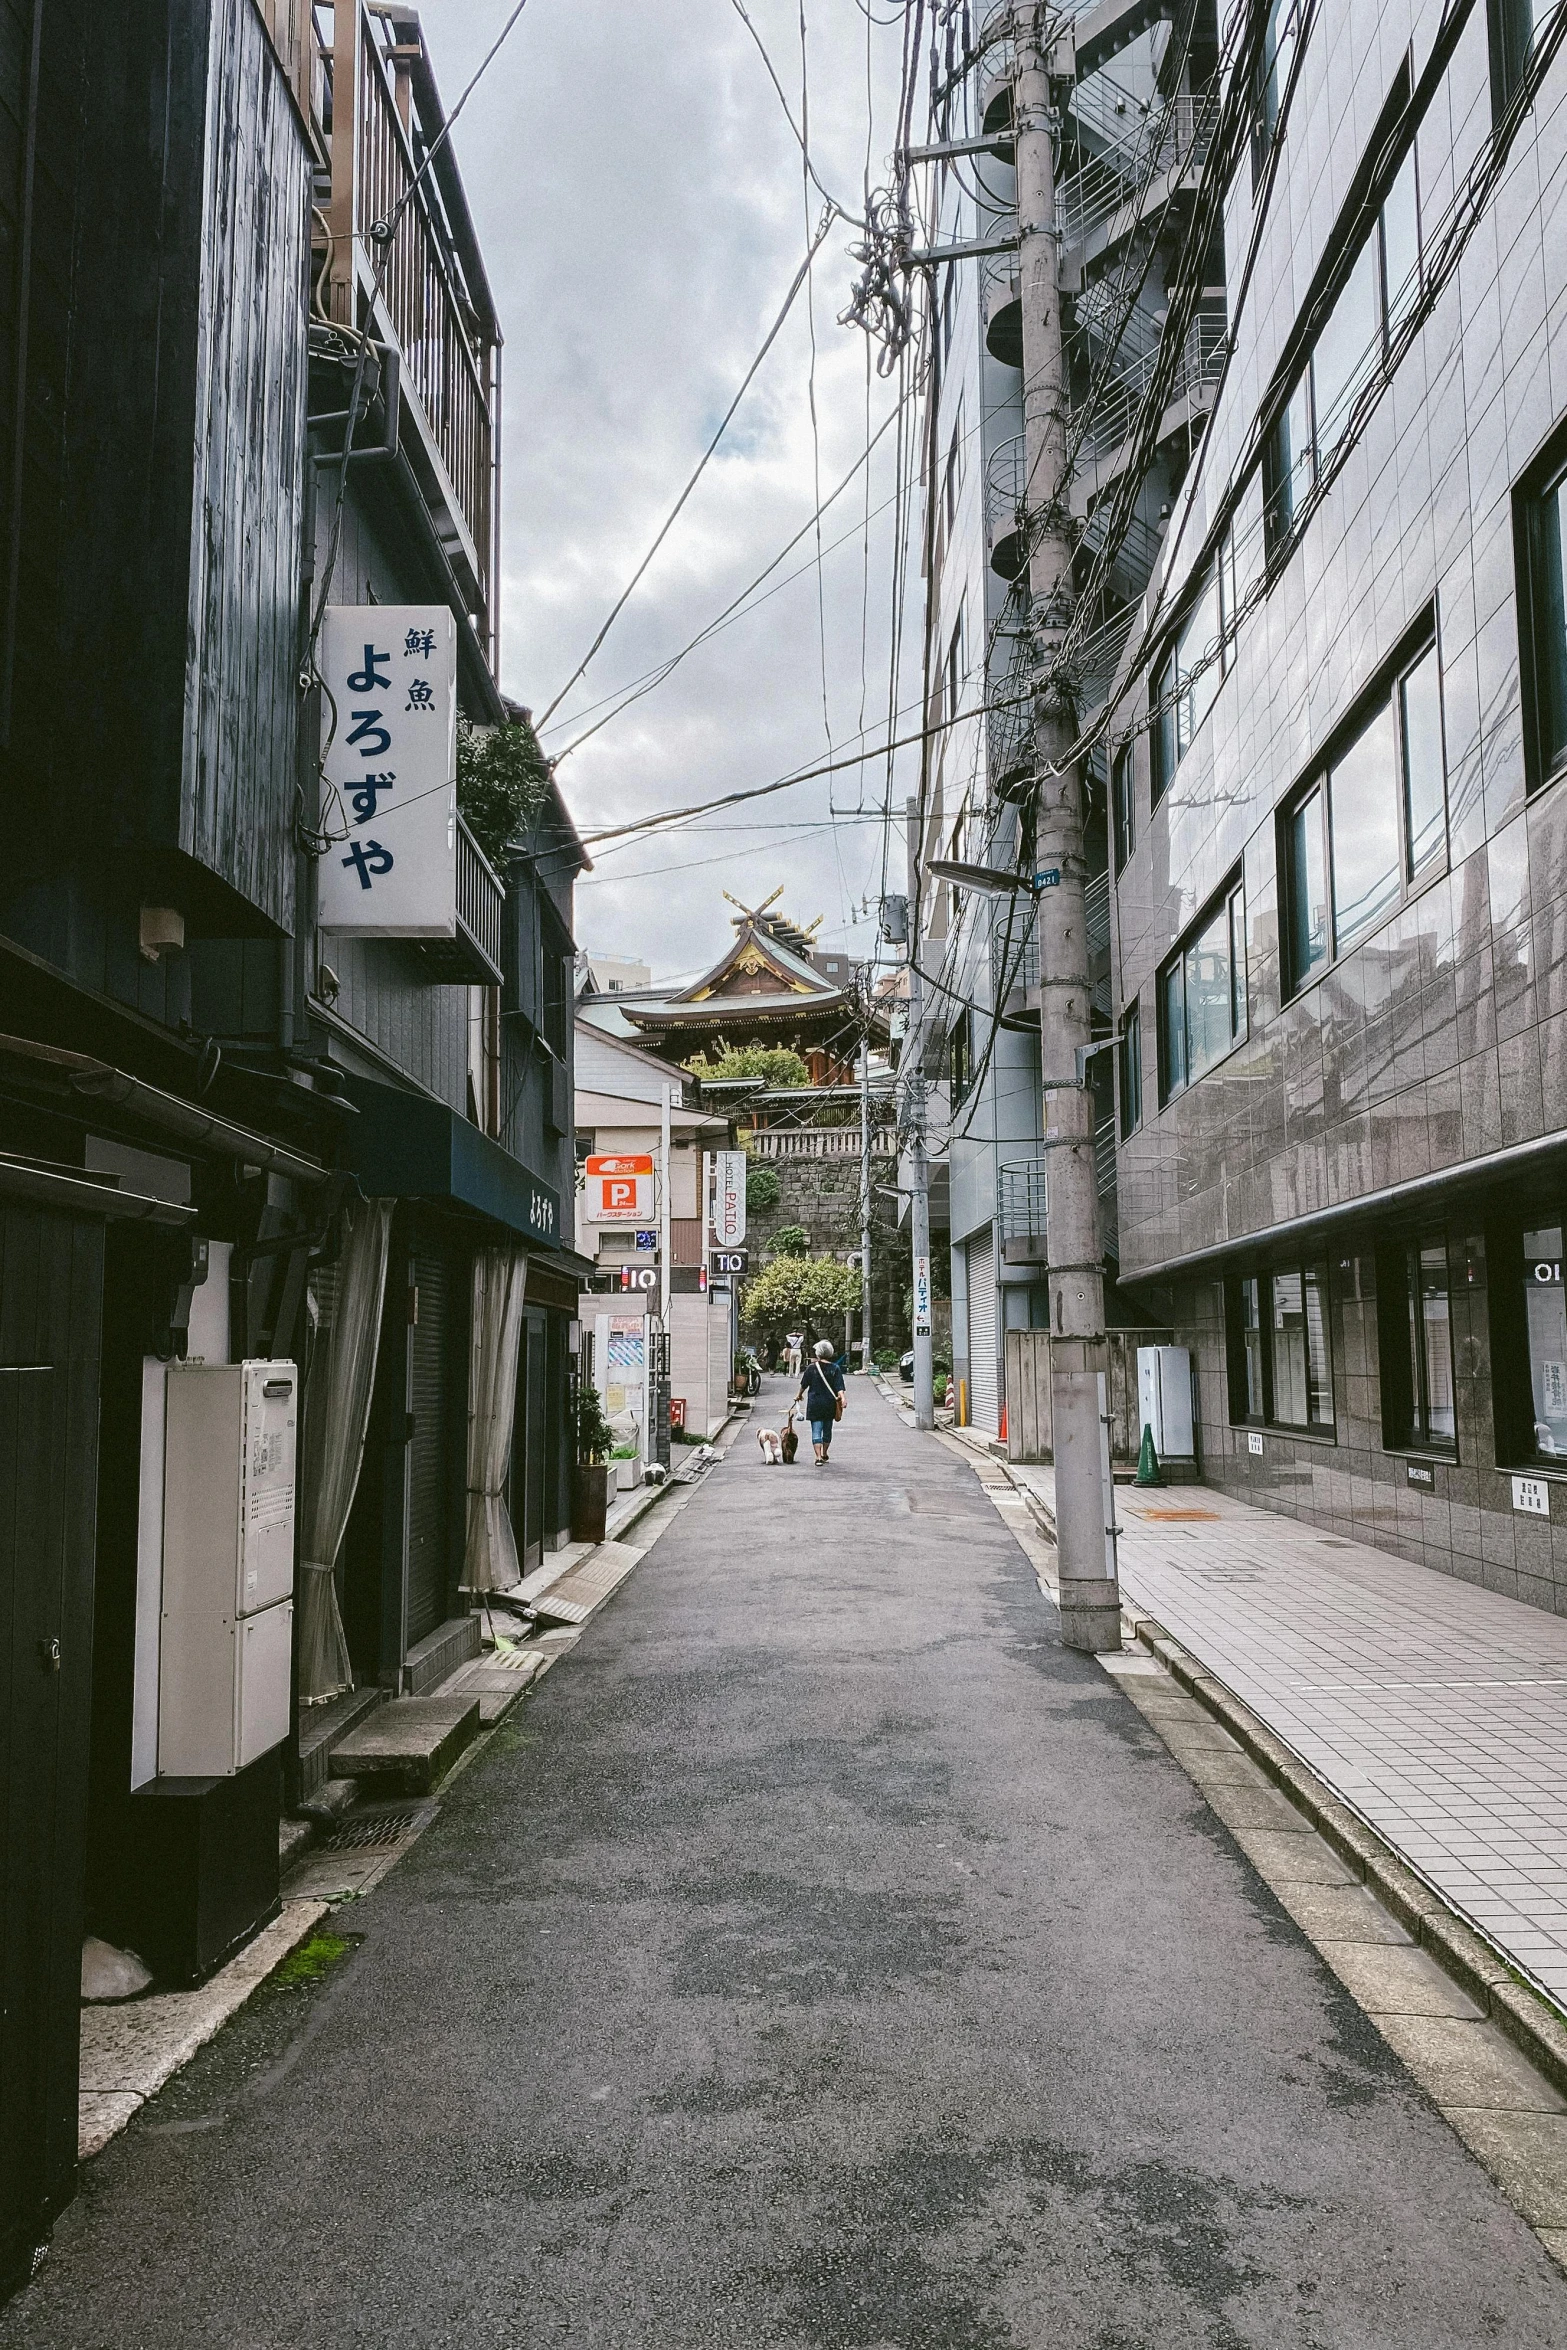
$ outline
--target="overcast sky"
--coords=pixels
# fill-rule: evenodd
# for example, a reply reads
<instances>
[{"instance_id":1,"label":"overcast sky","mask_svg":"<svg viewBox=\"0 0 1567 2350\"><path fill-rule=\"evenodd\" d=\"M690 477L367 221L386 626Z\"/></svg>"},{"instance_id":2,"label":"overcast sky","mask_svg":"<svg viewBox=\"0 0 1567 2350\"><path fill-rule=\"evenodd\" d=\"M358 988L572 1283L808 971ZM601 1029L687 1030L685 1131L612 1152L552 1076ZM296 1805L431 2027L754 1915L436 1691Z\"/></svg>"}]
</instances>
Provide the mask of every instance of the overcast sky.
<instances>
[{"instance_id":1,"label":"overcast sky","mask_svg":"<svg viewBox=\"0 0 1567 2350\"><path fill-rule=\"evenodd\" d=\"M541 713L569 676L672 505L772 323L809 240L799 149L732 0L531 0L453 133L505 333L504 373L502 685ZM828 708L825 717L813 536L775 573L804 572L561 765L560 780L582 831L768 779L827 756L885 730L891 585L890 507L870 522L869 609L862 712L863 474L823 522L825 592ZM644 955L660 978L698 970L728 941L726 888L754 903L781 881L794 917L824 916L822 939L870 954L881 871L881 772L872 767L832 782L806 785L718 821L606 855L578 891L577 937L591 948ZM810 517L815 501L808 393L810 342L803 294L714 460L642 585L545 738L558 753L579 729L560 720L634 680L710 621ZM902 42L898 24L870 31L859 0L810 0L807 28L812 161L829 189L856 210L863 194L869 128L872 185L886 183ZM866 338L836 322L854 281L853 230L836 223L815 263L816 397L824 493L866 446ZM513 0L422 0L421 17L444 100L454 106ZM746 0L799 120L800 0ZM893 495L892 432L869 467L873 510ZM872 379L872 426L888 413L889 387Z\"/></svg>"}]
</instances>

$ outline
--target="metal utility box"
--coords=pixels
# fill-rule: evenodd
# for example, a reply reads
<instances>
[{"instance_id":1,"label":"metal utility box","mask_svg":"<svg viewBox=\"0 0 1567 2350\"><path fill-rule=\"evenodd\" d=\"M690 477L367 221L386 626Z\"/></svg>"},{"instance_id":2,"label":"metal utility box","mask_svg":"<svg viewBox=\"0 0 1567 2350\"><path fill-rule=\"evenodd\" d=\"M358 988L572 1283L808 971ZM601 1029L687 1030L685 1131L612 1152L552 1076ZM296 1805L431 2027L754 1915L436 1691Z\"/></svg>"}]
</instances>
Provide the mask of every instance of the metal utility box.
<instances>
[{"instance_id":1,"label":"metal utility box","mask_svg":"<svg viewBox=\"0 0 1567 2350\"><path fill-rule=\"evenodd\" d=\"M292 1362L251 1362L234 1365L171 1365L167 1383L158 1765L161 1777L221 1777L240 1771L287 1737L290 1711L298 1374Z\"/></svg>"},{"instance_id":2,"label":"metal utility box","mask_svg":"<svg viewBox=\"0 0 1567 2350\"><path fill-rule=\"evenodd\" d=\"M1193 1460L1195 1453L1190 1354L1186 1347L1175 1345L1157 1345L1138 1348L1139 1438L1142 1429L1151 1429L1159 1460Z\"/></svg>"}]
</instances>

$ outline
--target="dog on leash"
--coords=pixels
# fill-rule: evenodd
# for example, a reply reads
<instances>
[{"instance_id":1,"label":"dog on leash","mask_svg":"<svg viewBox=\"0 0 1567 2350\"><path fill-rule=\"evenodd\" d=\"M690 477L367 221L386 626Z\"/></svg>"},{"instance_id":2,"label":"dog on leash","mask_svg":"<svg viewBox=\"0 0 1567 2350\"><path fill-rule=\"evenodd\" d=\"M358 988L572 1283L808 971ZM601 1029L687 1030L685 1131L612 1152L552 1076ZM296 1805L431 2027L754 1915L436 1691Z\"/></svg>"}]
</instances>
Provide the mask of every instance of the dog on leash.
<instances>
[{"instance_id":1,"label":"dog on leash","mask_svg":"<svg viewBox=\"0 0 1567 2350\"><path fill-rule=\"evenodd\" d=\"M798 1451L798 1438L793 1425L792 1412L786 1420L782 1433L766 1428L758 1430L758 1442L765 1465L793 1465Z\"/></svg>"}]
</instances>

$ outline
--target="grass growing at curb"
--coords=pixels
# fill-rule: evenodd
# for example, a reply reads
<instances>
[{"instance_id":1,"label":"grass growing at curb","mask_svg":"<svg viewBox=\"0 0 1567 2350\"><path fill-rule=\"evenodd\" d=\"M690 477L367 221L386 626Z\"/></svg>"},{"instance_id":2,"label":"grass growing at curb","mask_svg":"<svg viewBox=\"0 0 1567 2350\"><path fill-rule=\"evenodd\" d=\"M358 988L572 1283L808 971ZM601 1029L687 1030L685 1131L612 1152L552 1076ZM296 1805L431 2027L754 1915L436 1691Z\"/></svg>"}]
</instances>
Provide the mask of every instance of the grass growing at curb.
<instances>
[{"instance_id":1,"label":"grass growing at curb","mask_svg":"<svg viewBox=\"0 0 1567 2350\"><path fill-rule=\"evenodd\" d=\"M318 1930L286 1957L275 1970L270 1980L275 1989L296 1989L321 1980L331 1968L349 1955L363 1937L342 1935L326 1930Z\"/></svg>"}]
</instances>

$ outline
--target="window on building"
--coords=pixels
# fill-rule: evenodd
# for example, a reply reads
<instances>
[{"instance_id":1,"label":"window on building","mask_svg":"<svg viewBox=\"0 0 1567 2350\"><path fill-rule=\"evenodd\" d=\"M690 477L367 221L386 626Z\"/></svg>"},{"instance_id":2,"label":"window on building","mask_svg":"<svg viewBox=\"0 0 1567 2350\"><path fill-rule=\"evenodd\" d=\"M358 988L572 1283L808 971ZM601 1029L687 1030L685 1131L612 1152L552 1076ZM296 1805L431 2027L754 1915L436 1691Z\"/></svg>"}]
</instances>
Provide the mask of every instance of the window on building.
<instances>
[{"instance_id":1,"label":"window on building","mask_svg":"<svg viewBox=\"0 0 1567 2350\"><path fill-rule=\"evenodd\" d=\"M1567 767L1567 545L1567 440L1559 436L1541 473L1525 483L1515 495L1514 507L1526 740L1526 770L1530 788L1537 788Z\"/></svg>"},{"instance_id":2,"label":"window on building","mask_svg":"<svg viewBox=\"0 0 1567 2350\"><path fill-rule=\"evenodd\" d=\"M971 1013L966 1007L959 1015L949 1032L948 1045L948 1068L951 1102L954 1107L965 1097L973 1078L973 1026Z\"/></svg>"},{"instance_id":3,"label":"window on building","mask_svg":"<svg viewBox=\"0 0 1567 2350\"><path fill-rule=\"evenodd\" d=\"M1445 863L1448 840L1438 654L1433 641L1379 690L1369 710L1323 771L1287 805L1281 822L1280 853L1287 988L1295 993L1324 965L1400 903L1409 889Z\"/></svg>"},{"instance_id":4,"label":"window on building","mask_svg":"<svg viewBox=\"0 0 1567 2350\"><path fill-rule=\"evenodd\" d=\"M959 490L961 485L961 463L963 439L963 411L961 398L955 419L945 468L943 498L947 532L950 536L955 523Z\"/></svg>"},{"instance_id":5,"label":"window on building","mask_svg":"<svg viewBox=\"0 0 1567 2350\"><path fill-rule=\"evenodd\" d=\"M1390 342L1419 289L1421 258L1418 182L1415 151L1410 147L1314 343L1302 371L1269 432L1264 452L1264 486L1267 541L1270 555L1281 554L1290 546L1306 501L1343 438L1360 393L1385 356Z\"/></svg>"},{"instance_id":6,"label":"window on building","mask_svg":"<svg viewBox=\"0 0 1567 2350\"><path fill-rule=\"evenodd\" d=\"M1137 1131L1141 1124L1143 1075L1140 1018L1140 1007L1134 1003L1124 1014L1117 1043L1117 1085L1119 1100L1120 1133L1123 1142Z\"/></svg>"},{"instance_id":7,"label":"window on building","mask_svg":"<svg viewBox=\"0 0 1567 2350\"><path fill-rule=\"evenodd\" d=\"M1217 574L1212 570L1184 616L1171 645L1153 674L1151 802L1156 803L1168 786L1214 702L1223 681L1220 604Z\"/></svg>"},{"instance_id":8,"label":"window on building","mask_svg":"<svg viewBox=\"0 0 1567 2350\"><path fill-rule=\"evenodd\" d=\"M1111 810L1116 874L1120 873L1134 849L1136 838L1135 807L1135 769L1133 744L1128 740L1114 754L1111 771Z\"/></svg>"},{"instance_id":9,"label":"window on building","mask_svg":"<svg viewBox=\"0 0 1567 2350\"><path fill-rule=\"evenodd\" d=\"M1499 121L1516 92L1529 59L1544 11L1537 0L1489 0L1488 10L1493 117Z\"/></svg>"},{"instance_id":10,"label":"window on building","mask_svg":"<svg viewBox=\"0 0 1567 2350\"><path fill-rule=\"evenodd\" d=\"M1246 1032L1247 1010L1244 892L1238 880L1231 885L1164 966L1159 975L1161 1099L1167 1101L1226 1054Z\"/></svg>"},{"instance_id":11,"label":"window on building","mask_svg":"<svg viewBox=\"0 0 1567 2350\"><path fill-rule=\"evenodd\" d=\"M1270 0L1259 62L1254 150L1254 182L1260 182L1267 155L1278 126L1301 33L1301 0Z\"/></svg>"},{"instance_id":12,"label":"window on building","mask_svg":"<svg viewBox=\"0 0 1567 2350\"><path fill-rule=\"evenodd\" d=\"M961 603L949 643L945 672L946 717L950 720L956 716L961 706L960 698L966 674L966 649L965 645L966 605Z\"/></svg>"},{"instance_id":13,"label":"window on building","mask_svg":"<svg viewBox=\"0 0 1567 2350\"><path fill-rule=\"evenodd\" d=\"M1457 1430L1451 1318L1451 1288L1445 1239L1438 1235L1417 1239L1384 1256L1379 1269L1379 1292L1384 1436L1391 1447L1456 1454Z\"/></svg>"},{"instance_id":14,"label":"window on building","mask_svg":"<svg viewBox=\"0 0 1567 2350\"><path fill-rule=\"evenodd\" d=\"M1314 1433L1332 1433L1334 1420L1329 1333L1328 1267L1324 1261L1308 1260L1233 1279L1227 1286L1228 1379L1232 1420Z\"/></svg>"},{"instance_id":15,"label":"window on building","mask_svg":"<svg viewBox=\"0 0 1567 2350\"><path fill-rule=\"evenodd\" d=\"M1561 1225L1526 1230L1523 1236L1524 1307L1533 1413L1533 1450L1536 1455L1552 1459L1567 1455L1567 1295L1564 1291L1562 1270L1563 1242Z\"/></svg>"}]
</instances>

